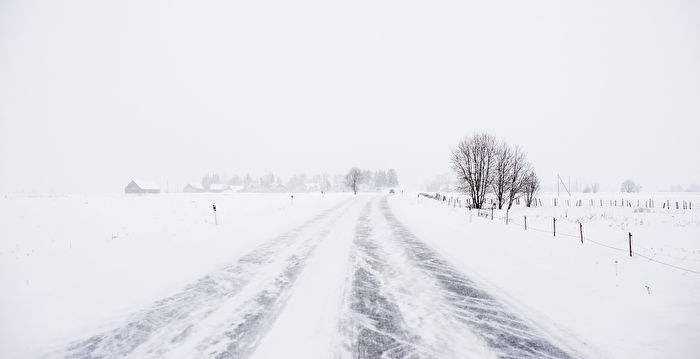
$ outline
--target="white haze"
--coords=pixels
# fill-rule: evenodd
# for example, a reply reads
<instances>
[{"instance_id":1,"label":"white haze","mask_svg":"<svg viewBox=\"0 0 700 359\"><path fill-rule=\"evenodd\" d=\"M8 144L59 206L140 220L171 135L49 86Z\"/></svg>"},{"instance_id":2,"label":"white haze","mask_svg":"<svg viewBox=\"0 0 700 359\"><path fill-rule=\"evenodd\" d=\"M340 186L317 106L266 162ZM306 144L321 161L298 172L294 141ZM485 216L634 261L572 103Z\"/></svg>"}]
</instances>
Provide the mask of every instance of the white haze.
<instances>
[{"instance_id":1,"label":"white haze","mask_svg":"<svg viewBox=\"0 0 700 359\"><path fill-rule=\"evenodd\" d=\"M434 175L449 171L449 153L460 139L477 131L488 131L526 149L544 184L553 184L557 174L584 182L600 182L603 190L617 190L624 179L633 178L648 190L668 189L670 185L700 183L700 4L696 1L365 1L22 1L0 2L0 192L119 192L131 178L149 179L174 188L208 173L261 175L270 171L286 179L294 173L344 173L352 166L373 169L396 168L403 187L417 188Z\"/></svg>"}]
</instances>

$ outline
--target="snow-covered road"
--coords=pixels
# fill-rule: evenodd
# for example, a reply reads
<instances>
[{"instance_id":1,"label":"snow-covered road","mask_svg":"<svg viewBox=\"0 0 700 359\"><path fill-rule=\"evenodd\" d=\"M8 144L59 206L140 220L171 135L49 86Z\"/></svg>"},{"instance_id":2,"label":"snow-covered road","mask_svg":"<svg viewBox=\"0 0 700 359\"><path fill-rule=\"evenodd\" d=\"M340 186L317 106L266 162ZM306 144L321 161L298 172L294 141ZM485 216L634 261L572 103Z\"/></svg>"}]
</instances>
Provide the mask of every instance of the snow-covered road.
<instances>
[{"instance_id":1,"label":"snow-covered road","mask_svg":"<svg viewBox=\"0 0 700 359\"><path fill-rule=\"evenodd\" d=\"M176 294L154 303L113 329L72 343L65 349L50 353L47 357L93 358L203 357L212 358L330 358L456 358L471 357L526 358L569 358L583 356L564 345L553 335L504 304L480 287L424 243L396 218L384 196L368 195L349 199L320 214L294 229L269 240L228 266L199 279Z\"/></svg>"}]
</instances>

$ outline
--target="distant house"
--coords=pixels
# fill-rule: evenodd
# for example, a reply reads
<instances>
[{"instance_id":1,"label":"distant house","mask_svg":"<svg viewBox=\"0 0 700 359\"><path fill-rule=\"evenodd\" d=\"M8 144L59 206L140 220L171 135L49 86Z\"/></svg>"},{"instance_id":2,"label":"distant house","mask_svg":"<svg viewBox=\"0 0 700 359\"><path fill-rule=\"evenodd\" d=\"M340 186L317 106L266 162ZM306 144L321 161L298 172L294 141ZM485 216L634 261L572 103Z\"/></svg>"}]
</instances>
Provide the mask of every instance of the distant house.
<instances>
[{"instance_id":1,"label":"distant house","mask_svg":"<svg viewBox=\"0 0 700 359\"><path fill-rule=\"evenodd\" d=\"M221 193L222 192L231 190L231 185L225 184L211 184L209 188L209 192Z\"/></svg>"},{"instance_id":2,"label":"distant house","mask_svg":"<svg viewBox=\"0 0 700 359\"><path fill-rule=\"evenodd\" d=\"M233 192L242 192L244 188L244 186L240 185L230 185L228 190L232 191Z\"/></svg>"},{"instance_id":3,"label":"distant house","mask_svg":"<svg viewBox=\"0 0 700 359\"><path fill-rule=\"evenodd\" d=\"M189 183L184 187L183 192L188 193L200 193L205 191L200 185L196 184Z\"/></svg>"},{"instance_id":4,"label":"distant house","mask_svg":"<svg viewBox=\"0 0 700 359\"><path fill-rule=\"evenodd\" d=\"M139 180L132 180L125 188L125 193L129 194L130 193L140 194L149 193L156 193L154 194L160 193L160 189L155 183L147 181Z\"/></svg>"}]
</instances>

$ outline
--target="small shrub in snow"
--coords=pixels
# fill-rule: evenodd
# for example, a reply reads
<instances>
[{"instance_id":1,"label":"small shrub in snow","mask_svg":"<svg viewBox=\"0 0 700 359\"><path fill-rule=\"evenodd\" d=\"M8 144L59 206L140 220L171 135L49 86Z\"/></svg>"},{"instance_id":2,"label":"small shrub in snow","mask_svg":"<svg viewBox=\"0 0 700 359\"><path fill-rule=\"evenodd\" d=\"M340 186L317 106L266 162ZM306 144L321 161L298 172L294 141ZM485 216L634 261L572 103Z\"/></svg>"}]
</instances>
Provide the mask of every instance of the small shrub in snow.
<instances>
[{"instance_id":1,"label":"small shrub in snow","mask_svg":"<svg viewBox=\"0 0 700 359\"><path fill-rule=\"evenodd\" d=\"M641 190L641 186L637 184L633 181L630 179L628 179L622 183L621 188L621 192L625 193L629 193L638 192Z\"/></svg>"}]
</instances>

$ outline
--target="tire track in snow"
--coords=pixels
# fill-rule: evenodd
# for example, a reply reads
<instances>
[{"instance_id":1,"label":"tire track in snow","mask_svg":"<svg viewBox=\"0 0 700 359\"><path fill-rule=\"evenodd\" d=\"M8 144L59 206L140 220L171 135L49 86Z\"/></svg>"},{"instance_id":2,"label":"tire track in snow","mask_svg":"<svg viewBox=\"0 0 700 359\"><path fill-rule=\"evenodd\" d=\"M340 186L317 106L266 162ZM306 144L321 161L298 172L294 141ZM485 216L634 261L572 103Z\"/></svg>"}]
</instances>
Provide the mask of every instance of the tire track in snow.
<instances>
[{"instance_id":1,"label":"tire track in snow","mask_svg":"<svg viewBox=\"0 0 700 359\"><path fill-rule=\"evenodd\" d=\"M352 257L354 271L351 280L350 290L346 297L347 312L341 320L340 329L348 341L346 348L353 358L419 358L419 352L413 344L419 339L406 329L399 307L393 300L391 294L386 292L385 282L387 274L387 265L382 258L382 250L372 238L372 229L369 217L372 202L369 202L363 211L356 226Z\"/></svg>"},{"instance_id":2,"label":"tire track in snow","mask_svg":"<svg viewBox=\"0 0 700 359\"><path fill-rule=\"evenodd\" d=\"M302 250L296 252L286 259L284 270L273 278L275 279L259 291L250 299L246 301L229 316L227 320L228 325L221 329L221 333L205 339L198 345L195 357L223 359L234 358L241 359L251 357L264 335L270 328L283 309L285 304L291 295L291 291L299 275L303 270L308 259L321 242L325 239L337 220L347 212L346 208L326 224L320 232L306 240Z\"/></svg>"},{"instance_id":3,"label":"tire track in snow","mask_svg":"<svg viewBox=\"0 0 700 359\"><path fill-rule=\"evenodd\" d=\"M403 246L412 262L440 284L440 291L444 300L440 307L448 309L452 316L470 328L474 334L482 338L489 347L501 358L572 358L572 355L555 345L542 334L529 325L525 321L509 311L504 306L466 277L413 234L395 217L389 208L387 199L383 198L380 207L384 217L391 228L394 239Z\"/></svg>"},{"instance_id":4,"label":"tire track in snow","mask_svg":"<svg viewBox=\"0 0 700 359\"><path fill-rule=\"evenodd\" d=\"M286 248L294 245L304 239L303 233L336 212L349 201L345 201L325 211L297 227L264 243L232 264L208 275L187 286L180 292L156 302L141 312L134 315L125 325L72 344L63 352L54 355L69 358L121 358L129 355L138 349L145 351L145 356L160 356L167 352L170 346L185 341L198 323L211 315L225 302L237 294L264 268L277 260L281 252ZM288 266L287 270L291 275L299 263L299 257L291 255L291 263L297 264ZM265 301L263 294L259 300ZM144 350L145 345L150 348Z\"/></svg>"}]
</instances>

